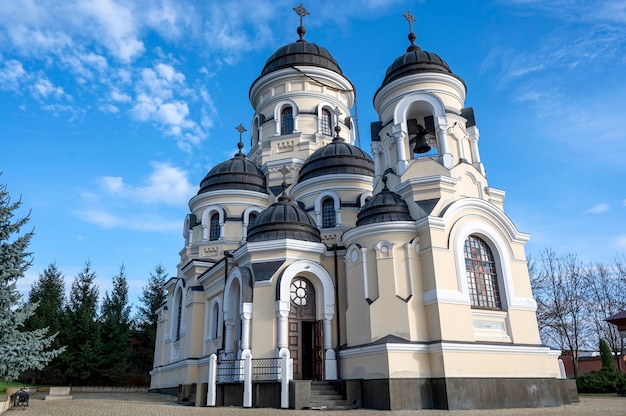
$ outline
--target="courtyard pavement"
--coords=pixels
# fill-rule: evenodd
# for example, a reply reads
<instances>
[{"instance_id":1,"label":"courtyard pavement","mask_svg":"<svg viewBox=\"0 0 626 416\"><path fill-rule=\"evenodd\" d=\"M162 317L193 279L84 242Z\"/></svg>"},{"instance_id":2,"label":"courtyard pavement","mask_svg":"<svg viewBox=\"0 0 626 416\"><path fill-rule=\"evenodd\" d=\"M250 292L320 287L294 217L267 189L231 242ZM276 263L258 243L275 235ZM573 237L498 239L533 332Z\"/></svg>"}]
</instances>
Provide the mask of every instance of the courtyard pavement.
<instances>
[{"instance_id":1,"label":"courtyard pavement","mask_svg":"<svg viewBox=\"0 0 626 416\"><path fill-rule=\"evenodd\" d=\"M626 416L626 398L612 397L596 397L582 396L580 403L556 408L452 411L434 410L406 410L398 411L354 410L342 411L308 410L256 409L233 407L196 407L176 405L172 396L161 395L149 393L73 393L73 400L43 401L44 393L37 393L32 396L28 408L11 408L2 416L149 416L186 416L190 415L241 416L265 416L281 414L285 416L314 416L319 413L325 416L487 416L536 416L540 415L563 416L577 415L592 416Z\"/></svg>"}]
</instances>

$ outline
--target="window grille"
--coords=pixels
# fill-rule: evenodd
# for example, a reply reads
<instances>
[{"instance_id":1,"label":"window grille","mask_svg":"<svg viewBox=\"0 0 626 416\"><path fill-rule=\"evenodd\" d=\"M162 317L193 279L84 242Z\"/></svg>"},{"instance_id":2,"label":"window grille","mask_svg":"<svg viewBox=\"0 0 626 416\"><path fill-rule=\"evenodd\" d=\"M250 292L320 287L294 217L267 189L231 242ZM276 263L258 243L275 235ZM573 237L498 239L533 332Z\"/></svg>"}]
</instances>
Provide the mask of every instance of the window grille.
<instances>
[{"instance_id":1,"label":"window grille","mask_svg":"<svg viewBox=\"0 0 626 416\"><path fill-rule=\"evenodd\" d=\"M334 201L332 198L328 198L323 201L322 206L322 228L328 228L335 227L336 223L336 214L334 205Z\"/></svg>"},{"instance_id":2,"label":"window grille","mask_svg":"<svg viewBox=\"0 0 626 416\"><path fill-rule=\"evenodd\" d=\"M218 240L220 236L220 232L219 215L218 213L214 213L211 217L210 224L210 233L209 240L212 241Z\"/></svg>"},{"instance_id":3,"label":"window grille","mask_svg":"<svg viewBox=\"0 0 626 416\"><path fill-rule=\"evenodd\" d=\"M283 108L281 112L281 134L286 135L284 134L289 134L293 133L294 127L294 122L292 112L292 108L288 106Z\"/></svg>"},{"instance_id":4,"label":"window grille","mask_svg":"<svg viewBox=\"0 0 626 416\"><path fill-rule=\"evenodd\" d=\"M498 285L498 278L494 258L490 248L481 238L471 235L465 240L464 253L469 290L470 300L472 307L490 309L501 309L501 300Z\"/></svg>"},{"instance_id":5,"label":"window grille","mask_svg":"<svg viewBox=\"0 0 626 416\"><path fill-rule=\"evenodd\" d=\"M321 132L322 134L331 136L332 134L332 120L330 111L328 109L324 108L323 110L322 108L321 127Z\"/></svg>"}]
</instances>

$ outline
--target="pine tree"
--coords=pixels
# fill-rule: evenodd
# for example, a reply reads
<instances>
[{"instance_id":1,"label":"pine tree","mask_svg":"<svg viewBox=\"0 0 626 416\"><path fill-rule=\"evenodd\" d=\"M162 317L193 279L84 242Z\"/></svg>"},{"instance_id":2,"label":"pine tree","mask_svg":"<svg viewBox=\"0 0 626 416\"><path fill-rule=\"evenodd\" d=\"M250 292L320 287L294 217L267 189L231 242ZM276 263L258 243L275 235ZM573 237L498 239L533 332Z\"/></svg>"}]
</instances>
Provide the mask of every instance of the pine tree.
<instances>
[{"instance_id":1,"label":"pine tree","mask_svg":"<svg viewBox=\"0 0 626 416\"><path fill-rule=\"evenodd\" d=\"M29 221L29 216L13 221L14 211L21 207L21 200L12 203L5 184L0 184L0 377L9 380L15 379L22 372L29 369L41 369L52 359L62 352L62 348L56 349L50 349L56 335L48 335L48 329L44 328L29 331L24 328L24 324L28 318L34 314L37 304L33 303L23 303L17 287L17 279L22 278L32 261L32 253L26 251L31 239L34 234L34 230L19 236L20 229Z\"/></svg>"},{"instance_id":2,"label":"pine tree","mask_svg":"<svg viewBox=\"0 0 626 416\"><path fill-rule=\"evenodd\" d=\"M603 371L612 372L616 372L616 367L614 358L610 348L608 344L605 339L600 339L599 346L601 358L602 368Z\"/></svg>"},{"instance_id":3,"label":"pine tree","mask_svg":"<svg viewBox=\"0 0 626 416\"><path fill-rule=\"evenodd\" d=\"M96 272L92 270L90 261L87 261L82 269L76 276L71 286L70 296L66 311L67 318L65 323L66 327L64 334L67 340L68 350L62 357L66 368L64 376L66 382L74 384L92 384L98 381L94 378L99 367L100 345L100 325L97 319L97 314L99 291L98 287L95 283Z\"/></svg>"},{"instance_id":4,"label":"pine tree","mask_svg":"<svg viewBox=\"0 0 626 416\"><path fill-rule=\"evenodd\" d=\"M147 285L143 287L142 296L139 297L141 304L138 308L138 314L136 318L140 343L136 353L139 368L146 372L152 369L153 364L157 325L158 318L156 311L166 302L166 293L164 288L167 278L167 272L163 265L159 263L154 269L154 273L150 273L150 278Z\"/></svg>"},{"instance_id":5,"label":"pine tree","mask_svg":"<svg viewBox=\"0 0 626 416\"><path fill-rule=\"evenodd\" d=\"M118 276L113 276L113 288L110 296L106 291L102 304L100 320L101 324L101 340L102 344L101 363L101 375L104 381L108 383L119 384L128 378L131 367L131 360L132 350L130 342L131 332L131 308L128 303L128 285L125 273L125 266L121 265Z\"/></svg>"},{"instance_id":6,"label":"pine tree","mask_svg":"<svg viewBox=\"0 0 626 416\"><path fill-rule=\"evenodd\" d=\"M28 330L32 330L44 328L49 328L50 332L59 334L52 344L54 348L59 348L62 346L65 299L65 284L63 275L55 263L51 263L39 275L38 279L33 284L29 293L28 302L38 304L37 312L27 319L25 326ZM62 382L62 374L60 357L56 357L40 372L28 374L36 377L40 382L48 384L58 384Z\"/></svg>"}]
</instances>

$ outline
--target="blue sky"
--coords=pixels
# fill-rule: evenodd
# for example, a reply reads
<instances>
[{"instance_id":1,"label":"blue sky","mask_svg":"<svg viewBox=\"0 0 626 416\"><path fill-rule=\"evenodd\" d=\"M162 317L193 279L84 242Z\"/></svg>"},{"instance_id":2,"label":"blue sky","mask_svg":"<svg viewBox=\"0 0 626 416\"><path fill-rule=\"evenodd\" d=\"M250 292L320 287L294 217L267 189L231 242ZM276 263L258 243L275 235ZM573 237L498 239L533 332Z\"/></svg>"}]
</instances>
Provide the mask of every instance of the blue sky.
<instances>
[{"instance_id":1,"label":"blue sky","mask_svg":"<svg viewBox=\"0 0 626 416\"><path fill-rule=\"evenodd\" d=\"M175 276L188 201L211 166L235 155L238 138L235 125L249 126L253 112L246 94L268 58L279 46L297 40L298 17L292 9L300 3L282 0L204 1L156 0L0 0L0 179L15 199L22 197L24 215L31 210L33 265L19 285L25 294L36 277L50 262L56 262L68 286L88 258L96 271L101 294L111 289L111 279L124 263L133 302L159 261ZM621 0L496 0L470 1L316 0L305 5L311 14L305 18L306 39L329 49L357 90L357 105L362 147L369 152L369 123L376 119L371 100L391 62L407 48L408 24L401 15L411 9L418 45L441 56L468 85L467 106L473 106L481 135L479 144L490 186L507 191L505 210L521 231L532 234L526 252L532 255L549 246L560 253L574 253L584 260L610 264L617 254L626 254L626 4Z\"/></svg>"}]
</instances>

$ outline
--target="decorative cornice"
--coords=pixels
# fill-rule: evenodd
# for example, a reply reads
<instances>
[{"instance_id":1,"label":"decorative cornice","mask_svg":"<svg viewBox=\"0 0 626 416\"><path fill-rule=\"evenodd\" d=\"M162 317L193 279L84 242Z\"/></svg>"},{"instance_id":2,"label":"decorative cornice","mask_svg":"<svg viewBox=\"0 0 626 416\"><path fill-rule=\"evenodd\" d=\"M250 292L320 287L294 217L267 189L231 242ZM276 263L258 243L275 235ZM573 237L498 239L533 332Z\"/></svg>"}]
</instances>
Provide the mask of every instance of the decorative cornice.
<instances>
[{"instance_id":1,"label":"decorative cornice","mask_svg":"<svg viewBox=\"0 0 626 416\"><path fill-rule=\"evenodd\" d=\"M375 235L407 234L412 234L416 232L415 222L411 221L389 221L382 223L377 223L359 226L346 231L342 236L342 240L346 246L348 246L357 240Z\"/></svg>"}]
</instances>

